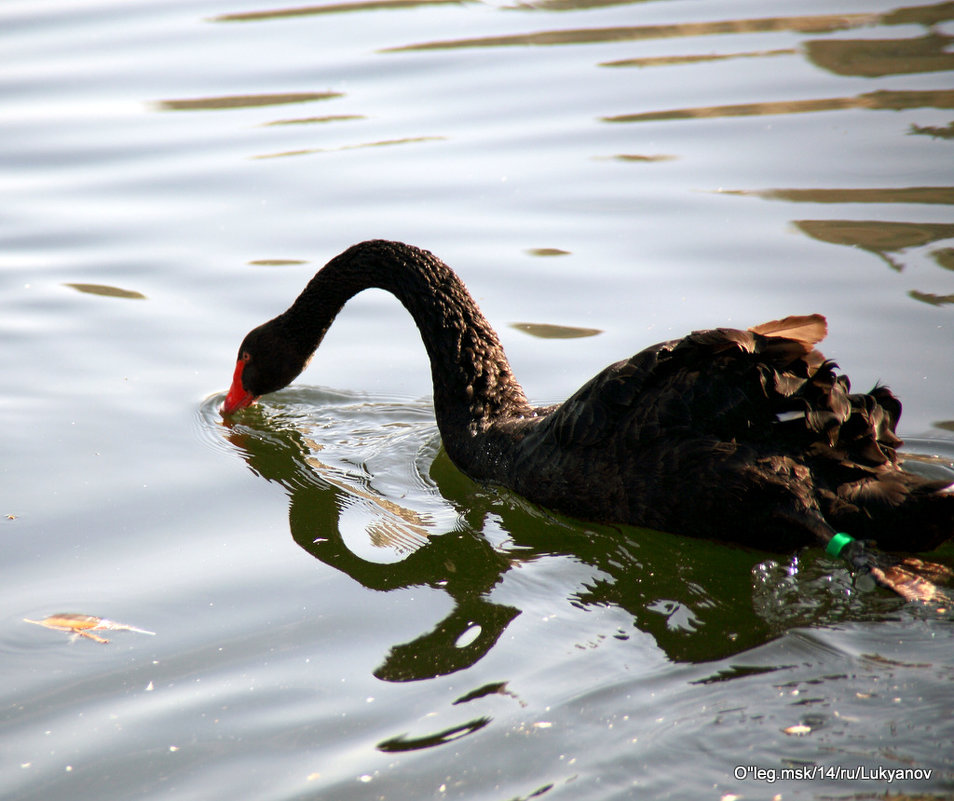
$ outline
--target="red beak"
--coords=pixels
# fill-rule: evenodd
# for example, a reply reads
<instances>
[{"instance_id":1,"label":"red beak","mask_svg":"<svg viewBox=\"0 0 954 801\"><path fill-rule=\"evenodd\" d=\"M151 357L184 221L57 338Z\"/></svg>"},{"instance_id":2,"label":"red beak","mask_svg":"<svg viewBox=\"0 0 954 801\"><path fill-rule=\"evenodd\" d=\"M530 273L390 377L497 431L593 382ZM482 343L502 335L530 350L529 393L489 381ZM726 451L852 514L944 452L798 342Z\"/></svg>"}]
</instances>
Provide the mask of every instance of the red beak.
<instances>
[{"instance_id":1,"label":"red beak","mask_svg":"<svg viewBox=\"0 0 954 801\"><path fill-rule=\"evenodd\" d=\"M220 411L223 416L228 416L239 410L248 406L256 401L257 397L243 387L242 375L246 362L239 358L235 369L231 386Z\"/></svg>"}]
</instances>

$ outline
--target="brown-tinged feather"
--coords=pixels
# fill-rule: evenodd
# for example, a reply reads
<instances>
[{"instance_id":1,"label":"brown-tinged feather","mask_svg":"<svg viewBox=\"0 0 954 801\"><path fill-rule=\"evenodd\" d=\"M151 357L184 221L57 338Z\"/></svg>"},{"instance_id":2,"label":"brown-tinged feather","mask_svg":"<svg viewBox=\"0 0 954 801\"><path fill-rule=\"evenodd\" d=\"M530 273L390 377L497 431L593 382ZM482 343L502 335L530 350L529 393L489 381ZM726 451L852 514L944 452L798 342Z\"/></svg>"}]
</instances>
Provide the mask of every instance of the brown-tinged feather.
<instances>
[{"instance_id":1,"label":"brown-tinged feather","mask_svg":"<svg viewBox=\"0 0 954 801\"><path fill-rule=\"evenodd\" d=\"M827 334L827 322L824 316L816 314L801 316L789 316L779 320L770 321L748 328L750 332L767 336L794 340L808 346L813 346L824 339Z\"/></svg>"}]
</instances>

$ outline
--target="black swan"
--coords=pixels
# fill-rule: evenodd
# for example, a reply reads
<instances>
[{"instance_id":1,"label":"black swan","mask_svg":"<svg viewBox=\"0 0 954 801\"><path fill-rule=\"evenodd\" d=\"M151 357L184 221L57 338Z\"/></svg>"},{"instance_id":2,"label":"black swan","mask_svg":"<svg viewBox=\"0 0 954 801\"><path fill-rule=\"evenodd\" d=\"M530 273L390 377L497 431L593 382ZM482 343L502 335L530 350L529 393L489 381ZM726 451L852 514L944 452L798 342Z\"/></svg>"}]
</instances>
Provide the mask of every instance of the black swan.
<instances>
[{"instance_id":1,"label":"black swan","mask_svg":"<svg viewBox=\"0 0 954 801\"><path fill-rule=\"evenodd\" d=\"M459 469L476 480L499 484L545 507L593 522L628 524L776 550L819 544L908 598L934 598L938 565L891 558L864 542L873 539L885 550L927 551L954 535L954 486L903 471L897 456L900 402L882 385L865 394L851 394L848 378L813 347L827 334L826 320L821 315L795 316L741 330L719 328L658 344L606 368L562 404L546 408L532 407L512 372L498 337L456 274L432 253L398 242L368 241L349 248L318 271L289 309L245 336L222 412L225 417L286 386L301 373L345 302L368 287L391 291L413 316L431 361L436 419L446 452Z\"/></svg>"}]
</instances>

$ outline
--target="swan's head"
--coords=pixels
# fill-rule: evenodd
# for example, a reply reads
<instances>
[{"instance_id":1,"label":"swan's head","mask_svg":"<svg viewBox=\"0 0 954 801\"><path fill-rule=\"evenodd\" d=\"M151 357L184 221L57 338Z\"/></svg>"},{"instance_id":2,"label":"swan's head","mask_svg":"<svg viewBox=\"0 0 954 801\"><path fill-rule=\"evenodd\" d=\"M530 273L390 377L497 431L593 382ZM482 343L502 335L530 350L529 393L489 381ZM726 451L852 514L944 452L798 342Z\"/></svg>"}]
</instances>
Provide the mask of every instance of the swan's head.
<instances>
[{"instance_id":1,"label":"swan's head","mask_svg":"<svg viewBox=\"0 0 954 801\"><path fill-rule=\"evenodd\" d=\"M231 386L221 409L221 413L226 416L251 405L262 395L279 390L293 381L305 369L310 353L303 356L293 340L283 334L279 317L253 330L245 337L239 349Z\"/></svg>"}]
</instances>

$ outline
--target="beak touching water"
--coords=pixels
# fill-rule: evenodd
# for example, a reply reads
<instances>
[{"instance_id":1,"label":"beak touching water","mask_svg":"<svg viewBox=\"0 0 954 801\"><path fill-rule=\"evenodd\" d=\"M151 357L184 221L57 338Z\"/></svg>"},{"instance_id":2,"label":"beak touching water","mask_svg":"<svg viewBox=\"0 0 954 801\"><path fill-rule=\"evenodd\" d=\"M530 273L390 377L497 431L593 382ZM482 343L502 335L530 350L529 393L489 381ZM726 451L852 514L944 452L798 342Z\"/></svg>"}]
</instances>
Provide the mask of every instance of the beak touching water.
<instances>
[{"instance_id":1,"label":"beak touching water","mask_svg":"<svg viewBox=\"0 0 954 801\"><path fill-rule=\"evenodd\" d=\"M242 374L247 361L239 359L235 369L231 386L220 411L223 416L228 416L239 410L251 405L258 399L252 392L245 389L243 384Z\"/></svg>"}]
</instances>

